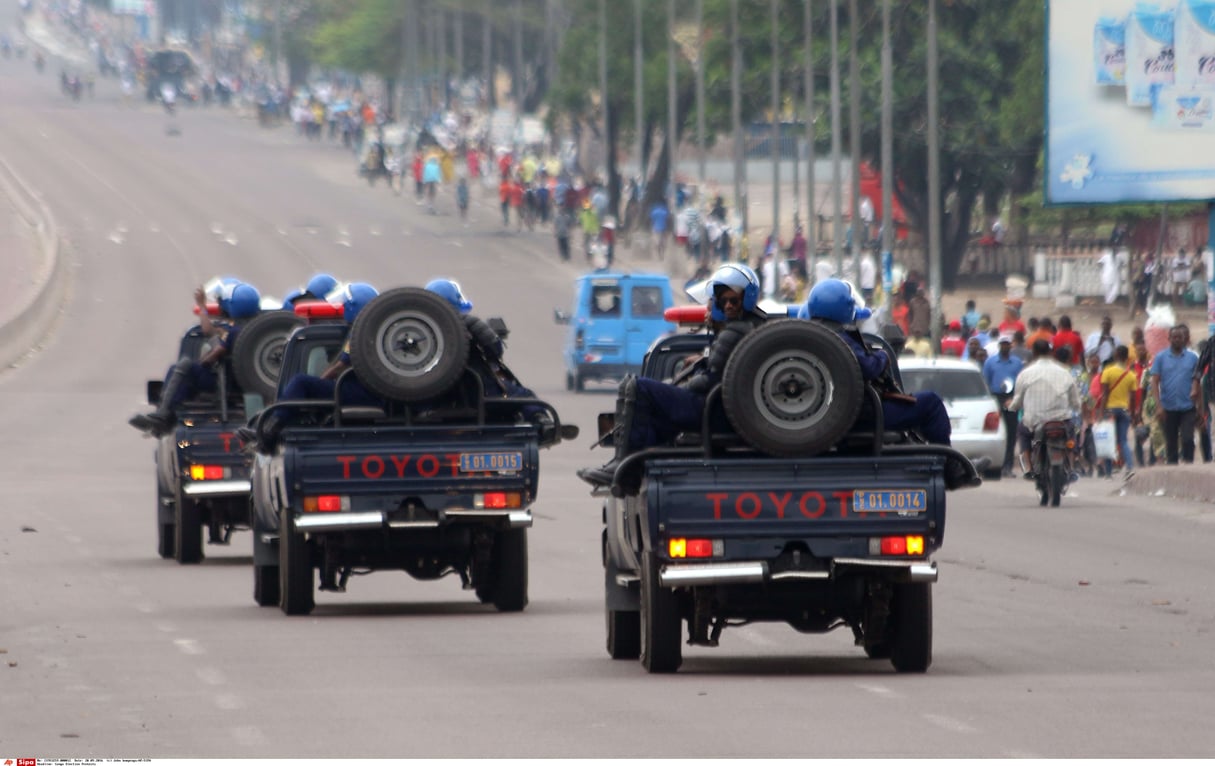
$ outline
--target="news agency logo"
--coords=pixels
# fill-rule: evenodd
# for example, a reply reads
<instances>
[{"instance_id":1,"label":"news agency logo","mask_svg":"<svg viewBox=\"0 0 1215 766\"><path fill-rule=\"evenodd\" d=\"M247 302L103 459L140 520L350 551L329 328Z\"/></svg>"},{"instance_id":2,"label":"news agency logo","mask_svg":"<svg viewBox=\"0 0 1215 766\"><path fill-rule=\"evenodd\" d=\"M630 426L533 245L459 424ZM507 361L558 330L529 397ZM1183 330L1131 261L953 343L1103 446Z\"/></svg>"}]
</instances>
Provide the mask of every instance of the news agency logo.
<instances>
[{"instance_id":1,"label":"news agency logo","mask_svg":"<svg viewBox=\"0 0 1215 766\"><path fill-rule=\"evenodd\" d=\"M37 766L37 758L16 758L16 766ZM6 760L6 766L12 765L12 760Z\"/></svg>"}]
</instances>

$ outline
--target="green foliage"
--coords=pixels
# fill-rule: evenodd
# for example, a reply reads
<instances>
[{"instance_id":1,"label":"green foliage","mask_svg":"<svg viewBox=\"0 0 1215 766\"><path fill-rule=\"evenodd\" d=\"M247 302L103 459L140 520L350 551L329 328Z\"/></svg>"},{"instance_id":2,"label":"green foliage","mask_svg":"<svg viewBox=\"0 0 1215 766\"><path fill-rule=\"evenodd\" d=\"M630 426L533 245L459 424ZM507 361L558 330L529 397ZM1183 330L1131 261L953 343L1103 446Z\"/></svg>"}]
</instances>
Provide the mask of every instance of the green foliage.
<instances>
[{"instance_id":1,"label":"green foliage","mask_svg":"<svg viewBox=\"0 0 1215 766\"><path fill-rule=\"evenodd\" d=\"M399 73L402 62L402 26L404 22L404 4L397 0L318 0L324 7L324 20L318 26L312 36L313 49L317 62L324 66L355 72L372 72L393 80Z\"/></svg>"}]
</instances>

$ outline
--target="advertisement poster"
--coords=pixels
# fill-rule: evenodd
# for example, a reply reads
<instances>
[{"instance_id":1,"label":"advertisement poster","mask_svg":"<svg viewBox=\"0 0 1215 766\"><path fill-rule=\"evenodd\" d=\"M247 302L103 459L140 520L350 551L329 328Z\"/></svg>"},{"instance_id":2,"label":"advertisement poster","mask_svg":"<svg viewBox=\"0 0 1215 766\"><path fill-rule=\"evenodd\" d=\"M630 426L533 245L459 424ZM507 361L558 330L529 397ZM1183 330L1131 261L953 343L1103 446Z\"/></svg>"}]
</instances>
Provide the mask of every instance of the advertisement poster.
<instances>
[{"instance_id":1,"label":"advertisement poster","mask_svg":"<svg viewBox=\"0 0 1215 766\"><path fill-rule=\"evenodd\" d=\"M1155 202L1215 199L1215 0L1047 0L1047 154L1046 197L1049 205L1130 202Z\"/></svg>"}]
</instances>

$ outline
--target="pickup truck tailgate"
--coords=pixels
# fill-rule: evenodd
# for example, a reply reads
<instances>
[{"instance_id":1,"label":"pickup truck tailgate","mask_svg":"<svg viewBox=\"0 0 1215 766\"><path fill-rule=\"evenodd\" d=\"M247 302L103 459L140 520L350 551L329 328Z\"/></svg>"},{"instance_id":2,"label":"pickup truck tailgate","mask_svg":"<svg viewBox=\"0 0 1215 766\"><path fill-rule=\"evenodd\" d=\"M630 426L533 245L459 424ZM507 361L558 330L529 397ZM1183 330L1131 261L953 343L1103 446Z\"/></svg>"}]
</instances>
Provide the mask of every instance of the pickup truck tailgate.
<instances>
[{"instance_id":1,"label":"pickup truck tailgate","mask_svg":"<svg viewBox=\"0 0 1215 766\"><path fill-rule=\"evenodd\" d=\"M241 450L241 444L231 424L200 422L188 428L179 428L176 435L177 461L181 476L182 493L188 497L213 497L246 494L250 491L250 457Z\"/></svg>"},{"instance_id":2,"label":"pickup truck tailgate","mask_svg":"<svg viewBox=\"0 0 1215 766\"><path fill-rule=\"evenodd\" d=\"M945 519L944 458L929 456L839 457L778 460L738 458L713 460L675 459L652 461L647 467L647 529L654 549L667 559L669 539L712 539L720 548L711 557L725 560L776 556L792 542L803 545L811 555L822 558L871 556L872 540L894 535L923 535L923 556L941 546Z\"/></svg>"},{"instance_id":3,"label":"pickup truck tailgate","mask_svg":"<svg viewBox=\"0 0 1215 766\"><path fill-rule=\"evenodd\" d=\"M313 530L324 525L318 517L365 513L368 526L378 526L373 517L389 525L430 524L460 515L509 515L510 510L525 510L534 499L538 478L538 448L534 430L529 426L490 426L459 428L431 426L399 427L296 429L285 432L281 452L284 462L280 489L292 510L314 520Z\"/></svg>"}]
</instances>

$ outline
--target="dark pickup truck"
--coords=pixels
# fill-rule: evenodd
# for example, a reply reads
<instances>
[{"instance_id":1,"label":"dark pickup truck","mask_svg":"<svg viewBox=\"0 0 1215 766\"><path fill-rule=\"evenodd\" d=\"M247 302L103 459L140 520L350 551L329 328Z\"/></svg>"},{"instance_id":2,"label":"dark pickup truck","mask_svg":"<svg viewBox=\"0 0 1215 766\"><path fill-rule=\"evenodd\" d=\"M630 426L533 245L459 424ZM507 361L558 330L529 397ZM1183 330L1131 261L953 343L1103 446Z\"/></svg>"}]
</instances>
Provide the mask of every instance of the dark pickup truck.
<instances>
[{"instance_id":1,"label":"dark pickup truck","mask_svg":"<svg viewBox=\"0 0 1215 766\"><path fill-rule=\"evenodd\" d=\"M281 380L286 383L292 371L322 367L336 356L349 334L352 374L384 399L384 407L350 406L342 402L343 385L340 381L333 400L278 401L253 422L258 434L253 470L254 596L260 606L278 605L289 616L313 611L316 583L322 591L345 591L350 576L378 570L402 570L423 581L454 574L483 601L503 611L522 611L528 600L527 534L538 489L540 449L575 435L571 426L562 427L553 407L534 398L506 397L488 392L474 368L483 362L467 335L462 318L436 295L410 287L382 293L362 310L353 326L323 323L295 331L285 349ZM271 436L267 422L290 411L292 422Z\"/></svg>"},{"instance_id":2,"label":"dark pickup truck","mask_svg":"<svg viewBox=\"0 0 1215 766\"><path fill-rule=\"evenodd\" d=\"M231 354L217 364L218 391L201 394L182 403L176 410L176 427L158 440L156 452L157 476L157 535L159 556L185 564L200 562L204 556L202 533L205 528L209 544L228 545L233 531L249 528L250 460L236 432L247 422L247 414L259 410L265 401L272 401L283 345L290 330L305 321L287 312L264 312L243 323ZM207 337L196 324L185 333L179 345L178 359L198 361L216 340ZM163 380L147 381L147 401L154 406L160 405ZM218 316L218 307L212 304L207 310Z\"/></svg>"},{"instance_id":3,"label":"dark pickup truck","mask_svg":"<svg viewBox=\"0 0 1215 766\"><path fill-rule=\"evenodd\" d=\"M227 544L233 529L248 528L249 458L242 450L235 431L246 422L245 397L233 380L228 365L222 364L218 372L219 392L203 394L178 407L176 428L158 440L155 456L157 468L157 535L159 556L183 563L198 563L203 557L202 531L207 528L209 541L214 544ZM199 359L208 341L196 325L186 332L180 344L179 358ZM155 380L147 383L148 404L159 405L163 381Z\"/></svg>"},{"instance_id":4,"label":"dark pickup truck","mask_svg":"<svg viewBox=\"0 0 1215 766\"><path fill-rule=\"evenodd\" d=\"M681 435L674 446L652 448L626 457L602 509L607 650L614 659L641 659L648 672L674 672L682 663L681 645L716 646L724 627L763 621L786 622L799 632L820 633L847 626L870 658L888 658L899 672L924 672L932 659L932 585L938 577L933 555L942 545L945 523L945 461L963 459L949 448L921 443L912 434L883 432L876 390L863 383L850 350L832 333L809 322L773 321L745 336L730 359L721 383L708 396L702 432ZM705 333L671 335L654 343L643 367L648 376L665 380L709 342ZM845 410L844 428L824 437L822 415L834 407ZM600 417L600 434L610 442L613 417ZM801 442L794 432L798 423L816 423ZM868 426L862 432L855 424L861 409L868 407ZM866 343L890 351L882 338L866 335ZM799 456L798 443L817 443ZM897 362L888 373L898 379ZM786 424L784 435L772 426Z\"/></svg>"}]
</instances>

